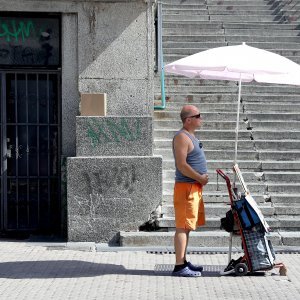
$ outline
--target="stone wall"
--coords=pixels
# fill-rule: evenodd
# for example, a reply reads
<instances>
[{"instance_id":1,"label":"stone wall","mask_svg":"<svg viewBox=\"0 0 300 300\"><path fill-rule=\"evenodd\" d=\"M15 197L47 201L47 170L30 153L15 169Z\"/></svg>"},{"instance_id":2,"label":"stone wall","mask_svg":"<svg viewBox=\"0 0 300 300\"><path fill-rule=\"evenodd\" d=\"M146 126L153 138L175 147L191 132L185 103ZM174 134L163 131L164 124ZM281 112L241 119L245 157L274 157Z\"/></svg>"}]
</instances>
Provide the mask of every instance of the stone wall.
<instances>
[{"instance_id":1,"label":"stone wall","mask_svg":"<svg viewBox=\"0 0 300 300\"><path fill-rule=\"evenodd\" d=\"M148 219L151 212L154 211L161 200L162 194L162 160L158 157L84 157L68 158L68 187L68 241L77 241L107 242L110 244L119 244L119 231L137 231L139 227Z\"/></svg>"},{"instance_id":2,"label":"stone wall","mask_svg":"<svg viewBox=\"0 0 300 300\"><path fill-rule=\"evenodd\" d=\"M0 0L0 12L12 12L61 13L62 17L62 145L63 156L75 156L75 131L76 117L79 113L80 93L107 93L107 115L114 116L131 116L135 115L144 116L151 116L153 105L153 77L154 61L153 36L154 28L153 1L138 0L134 1L123 0L113 1L100 0L96 1L60 0L55 1L35 0Z\"/></svg>"},{"instance_id":3,"label":"stone wall","mask_svg":"<svg viewBox=\"0 0 300 300\"><path fill-rule=\"evenodd\" d=\"M135 231L148 220L150 215L162 201L162 158L152 156L152 123L150 117L77 117L76 133L77 145L77 157L68 158L67 163L68 237L69 241L81 241L106 242L116 245L119 241L118 235L119 231Z\"/></svg>"},{"instance_id":4,"label":"stone wall","mask_svg":"<svg viewBox=\"0 0 300 300\"><path fill-rule=\"evenodd\" d=\"M61 13L62 85L61 110L62 156L67 159L67 186L68 238L72 241L92 241L116 243L118 230L135 230L147 220L150 214L161 201L162 191L162 158L152 156L152 113L153 109L154 31L153 1L135 0L99 1L58 0L54 1L36 0L0 0L0 12ZM107 93L107 116L102 118L78 117L79 109L80 93Z\"/></svg>"}]
</instances>

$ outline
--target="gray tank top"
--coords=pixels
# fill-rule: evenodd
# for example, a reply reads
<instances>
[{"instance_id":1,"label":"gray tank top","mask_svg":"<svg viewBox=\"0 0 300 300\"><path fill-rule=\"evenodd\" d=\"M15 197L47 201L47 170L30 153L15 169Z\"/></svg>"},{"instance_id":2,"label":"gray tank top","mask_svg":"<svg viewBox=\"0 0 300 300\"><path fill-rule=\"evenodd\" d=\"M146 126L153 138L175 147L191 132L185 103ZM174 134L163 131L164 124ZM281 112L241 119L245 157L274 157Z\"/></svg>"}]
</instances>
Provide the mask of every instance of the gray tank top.
<instances>
[{"instance_id":1,"label":"gray tank top","mask_svg":"<svg viewBox=\"0 0 300 300\"><path fill-rule=\"evenodd\" d=\"M185 131L184 130L180 130L175 134L174 139L177 135L182 132L188 136L191 140L193 142L194 148L191 152L187 154L186 162L197 172L200 174L204 174L207 173L207 164L205 155L201 142L196 138ZM175 181L178 182L196 182L194 179L187 177L180 172L176 166L176 160L175 163L176 170L175 175ZM174 140L173 138L173 155L174 153Z\"/></svg>"}]
</instances>

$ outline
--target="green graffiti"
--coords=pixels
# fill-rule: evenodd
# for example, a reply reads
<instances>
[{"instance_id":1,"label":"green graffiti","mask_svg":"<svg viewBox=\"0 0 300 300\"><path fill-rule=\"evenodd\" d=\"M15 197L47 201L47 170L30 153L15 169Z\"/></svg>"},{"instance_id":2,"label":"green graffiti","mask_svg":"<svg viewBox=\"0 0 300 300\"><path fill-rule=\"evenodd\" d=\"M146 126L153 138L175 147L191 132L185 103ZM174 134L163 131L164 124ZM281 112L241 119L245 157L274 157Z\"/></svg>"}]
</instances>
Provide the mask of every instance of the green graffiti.
<instances>
[{"instance_id":1,"label":"green graffiti","mask_svg":"<svg viewBox=\"0 0 300 300\"><path fill-rule=\"evenodd\" d=\"M28 37L30 37L32 31L35 35L35 30L33 22L30 20L25 22L21 21L17 23L15 20L11 20L6 22L1 20L0 21L0 27L2 30L0 33L0 37L4 37L8 43L12 41L10 40L14 38L16 42L18 42L20 38L21 39L23 43Z\"/></svg>"},{"instance_id":2,"label":"green graffiti","mask_svg":"<svg viewBox=\"0 0 300 300\"><path fill-rule=\"evenodd\" d=\"M110 132L113 137L114 141L119 142L120 142L119 136L120 136L129 141L134 141L135 139L135 137L131 132L125 119L122 119L120 123L121 124L118 124L112 120L107 120L106 124L109 129Z\"/></svg>"},{"instance_id":3,"label":"green graffiti","mask_svg":"<svg viewBox=\"0 0 300 300\"><path fill-rule=\"evenodd\" d=\"M123 141L136 141L141 139L141 120L138 118L131 122L130 120L122 119L118 122L108 119L100 124L94 120L93 125L88 122L87 135L90 139L93 147L102 143L115 142L119 143Z\"/></svg>"},{"instance_id":4,"label":"green graffiti","mask_svg":"<svg viewBox=\"0 0 300 300\"><path fill-rule=\"evenodd\" d=\"M104 138L105 142L109 142L110 140L110 139L103 130L104 129L100 126L97 126L97 131L95 131L93 127L89 124L88 125L88 129L87 134L88 136L91 140L93 146L95 146L100 143L103 138Z\"/></svg>"}]
</instances>

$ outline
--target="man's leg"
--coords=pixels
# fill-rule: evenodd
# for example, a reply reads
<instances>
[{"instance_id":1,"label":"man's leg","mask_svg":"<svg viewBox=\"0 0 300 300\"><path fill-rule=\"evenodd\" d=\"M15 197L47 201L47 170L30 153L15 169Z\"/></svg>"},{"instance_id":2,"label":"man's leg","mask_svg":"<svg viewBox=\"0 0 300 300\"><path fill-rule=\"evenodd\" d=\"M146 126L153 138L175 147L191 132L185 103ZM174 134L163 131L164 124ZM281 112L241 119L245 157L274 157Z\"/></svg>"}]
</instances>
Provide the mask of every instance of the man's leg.
<instances>
[{"instance_id":1,"label":"man's leg","mask_svg":"<svg viewBox=\"0 0 300 300\"><path fill-rule=\"evenodd\" d=\"M176 265L183 265L185 262L186 252L188 241L189 234L190 230L185 229L181 228L176 228L176 230L174 238L174 245L175 249Z\"/></svg>"},{"instance_id":2,"label":"man's leg","mask_svg":"<svg viewBox=\"0 0 300 300\"><path fill-rule=\"evenodd\" d=\"M187 249L189 241L189 235L190 231L188 231L187 234L187 240L185 250L184 260L186 263L186 257Z\"/></svg>"}]
</instances>

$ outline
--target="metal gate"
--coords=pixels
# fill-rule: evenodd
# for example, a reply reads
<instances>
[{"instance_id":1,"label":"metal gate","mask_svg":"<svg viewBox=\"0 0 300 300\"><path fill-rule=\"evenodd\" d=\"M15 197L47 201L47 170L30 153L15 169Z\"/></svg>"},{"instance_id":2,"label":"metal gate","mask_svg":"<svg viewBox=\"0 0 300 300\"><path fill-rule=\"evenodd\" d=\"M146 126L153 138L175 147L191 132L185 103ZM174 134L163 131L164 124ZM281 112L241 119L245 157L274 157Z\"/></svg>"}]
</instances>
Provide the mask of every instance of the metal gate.
<instances>
[{"instance_id":1,"label":"metal gate","mask_svg":"<svg viewBox=\"0 0 300 300\"><path fill-rule=\"evenodd\" d=\"M1 179L1 232L20 231L36 231L44 233L57 232L60 226L60 153L61 149L60 142L60 71L47 71L33 70L31 71L0 71L1 107Z\"/></svg>"}]
</instances>

